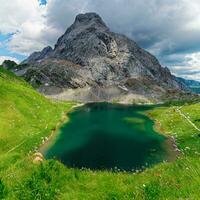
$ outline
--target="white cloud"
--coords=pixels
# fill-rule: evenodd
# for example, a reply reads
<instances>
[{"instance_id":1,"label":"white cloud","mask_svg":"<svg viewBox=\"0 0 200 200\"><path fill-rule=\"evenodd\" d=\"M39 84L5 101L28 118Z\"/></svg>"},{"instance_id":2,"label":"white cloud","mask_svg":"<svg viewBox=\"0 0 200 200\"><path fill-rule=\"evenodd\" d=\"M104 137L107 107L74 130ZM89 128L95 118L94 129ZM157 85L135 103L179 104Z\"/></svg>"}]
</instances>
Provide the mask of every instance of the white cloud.
<instances>
[{"instance_id":1,"label":"white cloud","mask_svg":"<svg viewBox=\"0 0 200 200\"><path fill-rule=\"evenodd\" d=\"M193 53L189 55L186 55L186 57L188 60L188 64L192 66L199 66L199 71L200 69L200 52L196 52L198 53Z\"/></svg>"},{"instance_id":2,"label":"white cloud","mask_svg":"<svg viewBox=\"0 0 200 200\"><path fill-rule=\"evenodd\" d=\"M171 67L170 69L173 74L179 77L181 77L189 80L193 80L200 81L200 68L199 66L199 70L195 70L196 67L189 66L189 67L180 66L177 68L176 68L177 66L173 66L175 67Z\"/></svg>"},{"instance_id":3,"label":"white cloud","mask_svg":"<svg viewBox=\"0 0 200 200\"><path fill-rule=\"evenodd\" d=\"M16 58L8 56L0 56L0 64L2 64L4 60L11 60L17 62L15 63L19 63L19 59L18 61Z\"/></svg>"},{"instance_id":4,"label":"white cloud","mask_svg":"<svg viewBox=\"0 0 200 200\"><path fill-rule=\"evenodd\" d=\"M8 45L8 47L11 51L27 55L31 53L34 50L41 50L44 46L48 45L47 41L43 38L42 37L42 32L44 28L43 24L38 21L34 23L28 22L23 23L20 28L21 28L21 30L15 34L13 36L11 40Z\"/></svg>"},{"instance_id":5,"label":"white cloud","mask_svg":"<svg viewBox=\"0 0 200 200\"><path fill-rule=\"evenodd\" d=\"M38 21L38 19L41 17L38 15L40 12L40 8L38 4L37 0L28 0L30 1L24 0L14 0L12 1L2 0L0 1L1 5L0 10L1 15L0 22L0 31L3 33L14 32L17 30L21 29L21 25L22 25L27 21L33 22Z\"/></svg>"},{"instance_id":6,"label":"white cloud","mask_svg":"<svg viewBox=\"0 0 200 200\"><path fill-rule=\"evenodd\" d=\"M185 65L179 66L170 66L170 70L176 75L187 79L193 79L199 81L200 81L200 52L196 53L193 53L189 55L182 55L183 58L185 58L184 62L181 62Z\"/></svg>"},{"instance_id":7,"label":"white cloud","mask_svg":"<svg viewBox=\"0 0 200 200\"><path fill-rule=\"evenodd\" d=\"M0 30L2 33L17 32L10 43L9 48L14 51L26 54L34 50L38 50L48 44L53 45L57 39L73 21L75 16L79 13L94 11L100 14L112 30L114 31L123 33L134 39L143 46L149 49L157 55L166 52L186 50L191 50L200 43L200 7L199 0L165 0L161 1L155 0L109 0L111 1L103 0L70 0L66 1L62 0L48 0L47 6L40 6L38 0L14 0L10 1L6 0L0 0L1 5L0 10L1 15L0 22Z\"/></svg>"},{"instance_id":8,"label":"white cloud","mask_svg":"<svg viewBox=\"0 0 200 200\"><path fill-rule=\"evenodd\" d=\"M11 51L27 55L34 50L39 50L48 44L48 42L43 36L43 32L48 32L45 23L45 17L46 9L44 6L40 6L38 0L14 0L10 1L6 0L0 0L0 16L1 14L0 21L0 31L2 34L15 33L12 37L8 43L8 47Z\"/></svg>"}]
</instances>

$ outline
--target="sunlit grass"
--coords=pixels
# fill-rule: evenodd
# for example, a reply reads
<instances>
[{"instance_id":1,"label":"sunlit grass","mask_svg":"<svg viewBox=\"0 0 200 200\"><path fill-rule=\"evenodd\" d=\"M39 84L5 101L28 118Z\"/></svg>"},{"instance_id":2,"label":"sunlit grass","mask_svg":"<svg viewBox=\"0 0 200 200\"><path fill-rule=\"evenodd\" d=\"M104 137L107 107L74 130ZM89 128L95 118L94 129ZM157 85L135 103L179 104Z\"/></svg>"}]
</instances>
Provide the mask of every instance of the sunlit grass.
<instances>
[{"instance_id":1,"label":"sunlit grass","mask_svg":"<svg viewBox=\"0 0 200 200\"><path fill-rule=\"evenodd\" d=\"M17 199L30 200L53 200L57 199L66 200L130 200L134 199L139 200L147 199L151 200L162 199L199 199L200 189L200 140L199 133L182 117L175 111L179 106L157 107L149 112L150 116L157 121L155 128L169 135L174 137L181 152L180 158L173 162L159 164L142 172L134 173L119 172L97 171L70 169L58 162L53 160L47 161L37 165L32 163L32 151L42 143L42 137L49 136L56 125L61 120L63 113L67 112L73 104L71 103L57 103L49 101L35 91L25 82L0 68L0 199L6 199L13 200ZM200 127L200 103L182 105L181 109L191 120L198 127ZM130 119L139 124L142 123L136 119Z\"/></svg>"}]
</instances>

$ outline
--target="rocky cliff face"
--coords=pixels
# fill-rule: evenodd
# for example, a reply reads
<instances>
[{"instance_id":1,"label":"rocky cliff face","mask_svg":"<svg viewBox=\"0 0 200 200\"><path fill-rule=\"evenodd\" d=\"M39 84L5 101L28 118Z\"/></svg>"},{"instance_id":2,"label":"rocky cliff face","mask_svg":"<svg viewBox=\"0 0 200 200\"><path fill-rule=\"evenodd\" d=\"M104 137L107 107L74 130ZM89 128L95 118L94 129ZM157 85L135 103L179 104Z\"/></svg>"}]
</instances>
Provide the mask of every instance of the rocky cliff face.
<instances>
[{"instance_id":1,"label":"rocky cliff face","mask_svg":"<svg viewBox=\"0 0 200 200\"><path fill-rule=\"evenodd\" d=\"M27 65L24 76L28 81L42 92L49 95L53 95L59 98L86 101L119 100L127 99L127 101L131 101L136 98L149 99L159 99L169 91L182 91L183 87L170 72L167 68L163 68L155 57L143 49L138 46L135 42L123 35L111 32L97 13L80 14L76 17L75 21L58 40L54 49L47 47L43 51L34 53L22 63Z\"/></svg>"},{"instance_id":2,"label":"rocky cliff face","mask_svg":"<svg viewBox=\"0 0 200 200\"><path fill-rule=\"evenodd\" d=\"M49 45L48 47L46 47L40 52L35 52L31 54L28 58L21 63L22 64L33 63L40 60L48 57L53 50Z\"/></svg>"}]
</instances>

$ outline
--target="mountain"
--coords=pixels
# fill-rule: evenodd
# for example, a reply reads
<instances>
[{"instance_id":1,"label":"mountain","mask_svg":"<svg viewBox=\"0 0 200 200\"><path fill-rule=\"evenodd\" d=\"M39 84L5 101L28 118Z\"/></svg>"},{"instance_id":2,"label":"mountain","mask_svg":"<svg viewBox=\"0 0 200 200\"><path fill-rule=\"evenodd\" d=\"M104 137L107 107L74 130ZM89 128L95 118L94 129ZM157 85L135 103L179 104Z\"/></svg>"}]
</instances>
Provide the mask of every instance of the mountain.
<instances>
[{"instance_id":1,"label":"mountain","mask_svg":"<svg viewBox=\"0 0 200 200\"><path fill-rule=\"evenodd\" d=\"M199 94L200 94L200 82L198 81L193 80L189 80L179 77L177 77L177 80L181 83L185 85L187 87L193 92Z\"/></svg>"},{"instance_id":2,"label":"mountain","mask_svg":"<svg viewBox=\"0 0 200 200\"><path fill-rule=\"evenodd\" d=\"M185 87L170 72L167 68L163 68L155 57L148 52L138 46L136 42L121 34L111 32L99 15L95 13L88 13L84 14L79 14L76 18L74 22L58 40L54 48L47 47L40 52L33 53L24 61L20 64L25 67L23 72L18 73L23 74L24 78L41 92L52 97L68 100L95 101L114 100L128 102L138 99L142 101L159 100L172 94L172 96L182 93Z\"/></svg>"},{"instance_id":3,"label":"mountain","mask_svg":"<svg viewBox=\"0 0 200 200\"><path fill-rule=\"evenodd\" d=\"M198 81L185 79L180 77L177 77L177 80L181 82L187 86L190 87L200 87L200 82Z\"/></svg>"},{"instance_id":4,"label":"mountain","mask_svg":"<svg viewBox=\"0 0 200 200\"><path fill-rule=\"evenodd\" d=\"M46 47L40 52L35 52L30 55L27 59L22 62L22 64L24 64L34 62L45 58L48 57L53 50L49 45L48 47Z\"/></svg>"}]
</instances>

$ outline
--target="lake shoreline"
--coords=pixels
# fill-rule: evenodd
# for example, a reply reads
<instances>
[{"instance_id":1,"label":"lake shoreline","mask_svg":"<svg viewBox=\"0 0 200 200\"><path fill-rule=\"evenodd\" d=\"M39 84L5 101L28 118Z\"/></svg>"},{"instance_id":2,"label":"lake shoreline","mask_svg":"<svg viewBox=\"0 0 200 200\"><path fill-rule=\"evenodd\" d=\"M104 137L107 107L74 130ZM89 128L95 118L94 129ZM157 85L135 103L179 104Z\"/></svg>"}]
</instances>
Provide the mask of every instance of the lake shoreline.
<instances>
[{"instance_id":1,"label":"lake shoreline","mask_svg":"<svg viewBox=\"0 0 200 200\"><path fill-rule=\"evenodd\" d=\"M175 160L177 156L176 155L173 148L175 143L173 140L169 139L171 137L165 137L166 135L159 132L155 131L154 120L148 116L147 117L146 112L151 110L153 109L152 106L136 105L126 105L128 106L124 105L117 103L110 103L110 106L107 102L104 104L99 104L95 105L95 103L88 104L88 106L86 103L86 108L80 108L83 115L81 118L80 115L76 115L79 117L76 119L75 115L69 115L70 119L69 120L71 121L69 126L67 124L69 123L65 120L63 120L61 124L66 123L66 127L71 127L69 129L67 128L61 128L61 132L57 133L59 134L64 131L70 135L66 134L59 136L59 138L55 140L52 136L53 140L57 143L54 145L54 144L48 148L46 152L45 153L46 148L44 148L44 150L42 150L42 153L46 155L44 156L47 158L54 158L54 157L56 154L56 152L61 152L57 155L62 155L61 151L62 152L64 152L63 155L66 154L66 150L68 147L64 145L63 147L64 138L70 137L65 141L70 141L69 138L77 138L77 137L78 136L73 136L76 131L76 126L77 128L77 134L78 133L80 132L82 136L80 137L78 137L79 138L81 142L85 140L82 133L86 130L86 137L88 128L87 127L91 125L91 119L94 121L100 122L100 126L105 123L101 123L105 118L103 117L102 119L101 115L105 115L105 117L107 116L106 112L108 112L109 114L109 120L111 116L113 112L115 116L115 111L117 115L117 111L120 115L119 116L120 118L116 117L117 120L121 120L119 121L120 123L122 118L123 119L127 116L135 118L133 117L142 118L140 119L144 120L143 125L138 124L138 122L137 121L134 127L136 128L132 128L132 130L128 130L127 125L122 128L120 132L117 131L121 129L118 126L119 123L118 124L114 124L114 122L117 122L117 121L115 121L115 117L111 119L113 120L109 121L105 121L109 123L112 128L113 129L107 129L110 130L112 134L116 135L116 138L118 138L116 134L120 134L119 133L123 135L126 134L131 134L131 132L129 131L133 131L132 140L135 136L133 135L136 134L137 136L137 131L143 130L143 128L145 128L144 130L148 131L148 133L156 133L160 136L153 136L153 137L148 134L147 137L143 136L139 136L139 138L141 137L145 137L144 140L147 140L152 137L153 139L153 141L156 137L158 142L159 141L161 142L160 147L158 145L157 147L153 146L151 151L153 152L158 146L158 149L161 148L159 152L158 150L157 153L163 156L162 160L165 162L166 161L170 161ZM141 153L142 156L144 154L146 157L145 153L148 147L146 146L142 147L138 147L137 145L130 146L129 151L132 147L133 148L130 152L130 153L126 155L132 155L132 161L130 160L129 164L127 164L127 170L129 170L129 165L132 165L132 162L134 163L136 160L136 162L140 162L140 159L137 160L137 156L133 158L133 157L138 150L144 153ZM99 149L103 148L104 144L101 144L101 142L104 141L105 134L104 136L103 134L100 138L97 133L98 140L96 140L97 144L100 144L99 147ZM92 145L93 145L91 142L91 145L85 146L84 147L83 152L88 152L86 151L90 152L87 154L85 155L93 156L93 155L89 153L91 152L93 148ZM77 127L77 125L78 124L80 119L83 119L87 121L83 123L84 125L82 130L81 128L81 131L79 126ZM96 168L90 164L91 159L88 159L89 161L88 163L86 158L86 165L82 165L85 167L88 165L89 168L94 167L94 169L99 169L97 164ZM112 150L113 141L118 142L120 141L118 140L112 139L114 140L107 140L111 142L111 148ZM77 160L77 164L78 163L80 162L80 166L81 166L82 158L81 158ZM79 104L75 106L73 106L71 110L75 107L81 106L84 104ZM88 114L89 110L94 116L91 118L90 114ZM65 158L67 159L68 159L72 158L69 155ZM116 151L114 151L113 157L115 157ZM91 111L93 109L97 112L97 114L94 112ZM103 154L104 155L107 155L103 153L102 156L103 160L104 158ZM52 144L49 141L48 146ZM106 129L104 128L106 127L102 126L103 129L102 130ZM107 135L105 135L109 138L111 136ZM126 143L130 144L130 140ZM123 150L126 151L126 147L122 149L125 149ZM137 164L135 164L132 166L137 166ZM64 162L66 161L62 160L63 163L66 163ZM115 163L115 160L113 160L113 163ZM126 142L126 139L123 140ZM74 145L74 142L71 143ZM123 152L123 151L120 151L120 153ZM109 109L111 109L110 112L109 111ZM86 127L84 130L84 126ZM161 134L162 135L164 136L161 137ZM68 145L72 148L70 145L72 144ZM59 160L61 159L59 156ZM95 157L91 157L92 159ZM104 109L101 111L99 110ZM164 151L161 150L162 148ZM82 152L80 155L83 154ZM92 113L95 113L95 116L94 114ZM80 138L83 137L83 139ZM141 145L143 143L142 141ZM121 159L121 157L118 158ZM138 167L134 168L137 169L137 168ZM138 114L136 113L139 112ZM60 127L59 125L58 128ZM57 147L55 146L56 145L57 145ZM79 151L78 149L77 152ZM95 153L93 154L96 155ZM154 162L153 160L152 163ZM119 105L119 109L118 107ZM122 108L122 112L121 110ZM71 118L72 116L72 120ZM65 126L64 124L63 126ZM137 141L136 139L135 141ZM117 144L119 143L115 143ZM53 151L52 149L53 147ZM89 149L90 147L91 149ZM87 158L87 156L85 157ZM66 157L62 157L64 158ZM67 160L66 162L68 162ZM156 160L155 162L157 162ZM160 162L159 160L158 162ZM95 118L96 117L98 118ZM109 128L109 125L108 126ZM143 126L144 124L144 127ZM116 128L117 127L119 128ZM96 135L96 132L95 133ZM87 137L86 138L87 140ZM159 138L161 139L158 139ZM150 140L151 142L151 139ZM123 143L122 144L123 146ZM98 153L98 150L97 151ZM148 162L149 164L149 161Z\"/></svg>"},{"instance_id":2,"label":"lake shoreline","mask_svg":"<svg viewBox=\"0 0 200 200\"><path fill-rule=\"evenodd\" d=\"M68 111L63 113L60 120L59 121L56 125L54 129L55 130L52 130L49 136L48 136L46 141L39 146L38 152L42 154L44 156L42 157L46 157L44 155L48 147L49 148L51 146L58 135L58 132L61 127L63 124L68 122L69 120L68 116L67 115L68 113L72 111L76 108L84 105L84 103L77 103L77 104L71 107Z\"/></svg>"},{"instance_id":3,"label":"lake shoreline","mask_svg":"<svg viewBox=\"0 0 200 200\"><path fill-rule=\"evenodd\" d=\"M153 127L154 129L157 133L166 137L166 141L164 142L163 146L167 151L167 156L168 154L166 161L168 162L172 162L176 160L179 156L180 155L180 151L177 147L176 142L174 137L172 136L167 135L164 130L160 127L160 122L155 120L150 114L150 113L147 112L147 116L152 120L154 124ZM62 126L64 124L68 122L69 120L67 114L71 112L75 109L75 108L86 105L83 103L79 103L69 108L71 109L64 113L63 113L62 117L56 125L54 129L48 137L46 141L40 145L38 152L40 152L43 156L45 159L45 154L48 148L50 148L52 144L53 145L56 140L56 138L59 134L59 130ZM114 103L110 103L112 104L128 106L132 105L135 106L153 106L154 104L128 104ZM157 104L155 104L155 106L159 105ZM144 113L146 114L146 110Z\"/></svg>"},{"instance_id":4,"label":"lake shoreline","mask_svg":"<svg viewBox=\"0 0 200 200\"><path fill-rule=\"evenodd\" d=\"M181 155L181 151L178 148L174 137L167 134L166 133L161 127L161 126L160 122L154 119L149 112L147 112L147 116L154 122L154 126L153 127L157 133L162 135L166 137L166 140L163 145L167 147L168 152L167 152L169 155L168 159L165 161L169 162L172 162L176 160Z\"/></svg>"}]
</instances>

